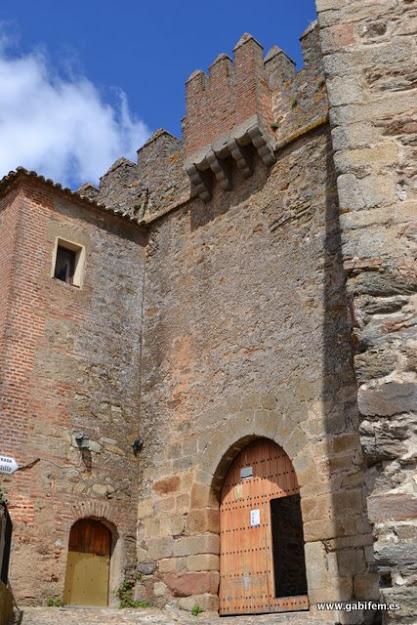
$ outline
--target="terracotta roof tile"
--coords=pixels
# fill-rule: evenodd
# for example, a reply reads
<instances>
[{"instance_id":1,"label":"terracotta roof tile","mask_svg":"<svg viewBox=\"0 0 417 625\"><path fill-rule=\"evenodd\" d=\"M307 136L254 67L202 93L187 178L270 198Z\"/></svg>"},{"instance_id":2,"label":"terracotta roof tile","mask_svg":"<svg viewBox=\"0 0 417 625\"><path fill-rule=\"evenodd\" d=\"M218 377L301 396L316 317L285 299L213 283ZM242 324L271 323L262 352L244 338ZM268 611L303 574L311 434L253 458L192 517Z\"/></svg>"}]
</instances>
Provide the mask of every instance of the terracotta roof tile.
<instances>
[{"instance_id":1,"label":"terracotta roof tile","mask_svg":"<svg viewBox=\"0 0 417 625\"><path fill-rule=\"evenodd\" d=\"M91 199L79 192L74 191L67 187L63 187L60 183L57 183L52 180L41 175L34 171L28 170L22 167L17 167L16 170L10 172L0 179L0 197L8 190L9 186L23 177L26 178L33 179L46 185L51 188L60 192L75 200L80 201L85 204L100 210L103 210L118 216L130 222L138 223L136 218L126 213L110 208L103 203Z\"/></svg>"}]
</instances>

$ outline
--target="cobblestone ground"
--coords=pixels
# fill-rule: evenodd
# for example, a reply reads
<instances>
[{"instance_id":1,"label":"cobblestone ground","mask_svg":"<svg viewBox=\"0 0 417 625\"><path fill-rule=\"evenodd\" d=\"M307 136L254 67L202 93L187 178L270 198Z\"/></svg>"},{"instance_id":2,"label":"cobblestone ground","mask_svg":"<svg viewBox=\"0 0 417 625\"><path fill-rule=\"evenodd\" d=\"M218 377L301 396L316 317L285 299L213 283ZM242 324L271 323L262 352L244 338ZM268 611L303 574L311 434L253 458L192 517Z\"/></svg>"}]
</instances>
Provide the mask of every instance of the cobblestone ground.
<instances>
[{"instance_id":1,"label":"cobblestone ground","mask_svg":"<svg viewBox=\"0 0 417 625\"><path fill-rule=\"evenodd\" d=\"M122 610L114 609L80 608L24 608L23 613L14 622L20 625L331 625L331 621L325 621L313 618L307 612L294 614L289 613L251 616L220 617L214 613L201 614L196 617L183 612L178 612L170 610L138 609L134 610L126 609Z\"/></svg>"}]
</instances>

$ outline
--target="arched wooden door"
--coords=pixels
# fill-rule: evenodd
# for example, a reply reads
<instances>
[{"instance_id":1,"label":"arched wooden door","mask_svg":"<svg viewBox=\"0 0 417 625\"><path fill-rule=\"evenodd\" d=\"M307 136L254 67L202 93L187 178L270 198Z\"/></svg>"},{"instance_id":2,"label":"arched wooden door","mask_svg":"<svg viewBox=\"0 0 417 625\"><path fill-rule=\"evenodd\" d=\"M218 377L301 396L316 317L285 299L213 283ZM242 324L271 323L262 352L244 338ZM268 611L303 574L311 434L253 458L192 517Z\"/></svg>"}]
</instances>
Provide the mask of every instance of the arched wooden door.
<instances>
[{"instance_id":1,"label":"arched wooden door","mask_svg":"<svg viewBox=\"0 0 417 625\"><path fill-rule=\"evenodd\" d=\"M304 554L304 544L298 483L291 461L284 451L272 441L260 438L243 450L231 465L222 489L220 511L220 613L224 615L286 611L308 609L308 604Z\"/></svg>"},{"instance_id":2,"label":"arched wooden door","mask_svg":"<svg viewBox=\"0 0 417 625\"><path fill-rule=\"evenodd\" d=\"M86 518L76 522L71 529L69 543L64 594L64 604L108 606L109 573L112 536L110 530L98 520Z\"/></svg>"}]
</instances>

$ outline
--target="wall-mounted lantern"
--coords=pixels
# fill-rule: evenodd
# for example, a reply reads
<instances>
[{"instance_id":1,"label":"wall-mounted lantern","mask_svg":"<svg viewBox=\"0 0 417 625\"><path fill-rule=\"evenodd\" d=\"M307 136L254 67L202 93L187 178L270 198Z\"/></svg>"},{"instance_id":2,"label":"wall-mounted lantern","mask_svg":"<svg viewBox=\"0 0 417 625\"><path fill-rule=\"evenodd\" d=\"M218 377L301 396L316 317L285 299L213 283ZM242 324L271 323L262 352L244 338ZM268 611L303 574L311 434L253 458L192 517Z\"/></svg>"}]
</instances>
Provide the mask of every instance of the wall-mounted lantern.
<instances>
[{"instance_id":1,"label":"wall-mounted lantern","mask_svg":"<svg viewBox=\"0 0 417 625\"><path fill-rule=\"evenodd\" d=\"M90 441L88 436L82 431L74 433L74 439L77 446L81 453L82 460L84 465L89 473L92 469L92 458L90 446Z\"/></svg>"},{"instance_id":2,"label":"wall-mounted lantern","mask_svg":"<svg viewBox=\"0 0 417 625\"><path fill-rule=\"evenodd\" d=\"M87 435L82 431L74 433L74 437L75 441L79 449L84 449L88 448L89 444L89 439Z\"/></svg>"},{"instance_id":3,"label":"wall-mounted lantern","mask_svg":"<svg viewBox=\"0 0 417 625\"><path fill-rule=\"evenodd\" d=\"M144 442L143 441L139 436L133 443L132 446L133 452L136 457L139 454L143 447Z\"/></svg>"}]
</instances>

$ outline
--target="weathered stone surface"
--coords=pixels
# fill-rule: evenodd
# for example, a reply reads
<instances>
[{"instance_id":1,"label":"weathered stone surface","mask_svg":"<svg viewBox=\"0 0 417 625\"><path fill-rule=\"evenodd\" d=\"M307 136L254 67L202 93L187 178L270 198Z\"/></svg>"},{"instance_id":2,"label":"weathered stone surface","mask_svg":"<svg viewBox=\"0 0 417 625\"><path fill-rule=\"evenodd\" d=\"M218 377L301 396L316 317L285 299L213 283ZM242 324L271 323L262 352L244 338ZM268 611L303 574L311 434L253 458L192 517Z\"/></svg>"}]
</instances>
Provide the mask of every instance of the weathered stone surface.
<instances>
[{"instance_id":1,"label":"weathered stone surface","mask_svg":"<svg viewBox=\"0 0 417 625\"><path fill-rule=\"evenodd\" d=\"M164 576L164 580L167 585L175 596L189 596L207 593L212 594L217 594L219 581L219 573L214 571L210 572L192 572L180 574L168 574Z\"/></svg>"},{"instance_id":2,"label":"weathered stone surface","mask_svg":"<svg viewBox=\"0 0 417 625\"><path fill-rule=\"evenodd\" d=\"M319 541L316 542L306 543L305 548L307 558L312 564L307 571L307 576L309 589L319 589L323 590L331 584L332 574L329 570L329 567L326 561L327 560L327 556L324 544ZM323 596L326 595L324 591Z\"/></svg>"},{"instance_id":3,"label":"weathered stone surface","mask_svg":"<svg viewBox=\"0 0 417 625\"><path fill-rule=\"evenodd\" d=\"M339 571L342 576L356 575L366 570L364 551L360 548L355 549L346 549L339 551L337 558L338 559Z\"/></svg>"},{"instance_id":4,"label":"weathered stone surface","mask_svg":"<svg viewBox=\"0 0 417 625\"><path fill-rule=\"evenodd\" d=\"M137 512L137 516L139 520L140 520L151 515L153 510L152 500L150 499L146 499L148 500L141 501L138 503Z\"/></svg>"},{"instance_id":5,"label":"weathered stone surface","mask_svg":"<svg viewBox=\"0 0 417 625\"><path fill-rule=\"evenodd\" d=\"M360 412L365 416L374 416L378 415L385 416L392 416L395 414L415 411L417 406L417 384L404 382L395 382L387 381L371 388L362 385L358 392L358 403Z\"/></svg>"},{"instance_id":6,"label":"weathered stone surface","mask_svg":"<svg viewBox=\"0 0 417 625\"><path fill-rule=\"evenodd\" d=\"M371 522L386 522L391 520L398 521L403 521L408 519L413 520L417 519L417 496L414 494L399 493L387 494L377 496L369 497L368 502L368 508Z\"/></svg>"},{"instance_id":7,"label":"weathered stone surface","mask_svg":"<svg viewBox=\"0 0 417 625\"><path fill-rule=\"evenodd\" d=\"M206 593L201 595L196 595L189 597L180 598L178 602L179 607L184 610L191 612L197 605L204 610L202 611L218 611L219 602L217 594L215 595ZM211 622L210 617L209 618L209 622Z\"/></svg>"},{"instance_id":8,"label":"weathered stone surface","mask_svg":"<svg viewBox=\"0 0 417 625\"><path fill-rule=\"evenodd\" d=\"M156 597L161 597L165 596L167 590L167 586L162 582L156 582L153 587L153 592Z\"/></svg>"},{"instance_id":9,"label":"weathered stone surface","mask_svg":"<svg viewBox=\"0 0 417 625\"><path fill-rule=\"evenodd\" d=\"M347 288L351 298L355 373L359 382L358 405L362 418L359 428L362 445L369 470L367 481L369 516L375 524L377 568L385 574L387 570L408 572L392 575L393 588L383 592L385 598L398 596L404 603L404 611L389 611L385 621L415 622L417 615L409 568L414 555L406 543L395 538L405 520L415 520L415 483L410 480L409 467L415 468L417 451L416 414L415 339L417 324L414 299L417 291L415 276L416 238L401 238L414 229L411 223L414 219L402 206L415 195L415 168L406 151L416 140L415 111L417 77L415 31L413 27L416 18L414 2L399 3L387 1L370 4L346 0L335 3L317 0L324 64L329 83L330 117L338 178L344 264L348 274ZM358 593L363 581L355 581Z\"/></svg>"},{"instance_id":10,"label":"weathered stone surface","mask_svg":"<svg viewBox=\"0 0 417 625\"><path fill-rule=\"evenodd\" d=\"M390 570L398 568L403 576L413 576L414 579L417 572L417 545L414 543L396 543L392 542L386 543L383 542L378 545L375 554L377 564L382 567L386 567Z\"/></svg>"},{"instance_id":11,"label":"weathered stone surface","mask_svg":"<svg viewBox=\"0 0 417 625\"><path fill-rule=\"evenodd\" d=\"M158 560L162 558L167 558L172 556L174 552L174 542L171 536L166 536L161 538L148 540L147 542L148 552L149 558L153 560Z\"/></svg>"},{"instance_id":12,"label":"weathered stone surface","mask_svg":"<svg viewBox=\"0 0 417 625\"><path fill-rule=\"evenodd\" d=\"M370 574L368 573L364 575L360 573L354 576L354 581L353 586L354 596L358 599L366 601L379 598L379 577L378 573Z\"/></svg>"},{"instance_id":13,"label":"weathered stone surface","mask_svg":"<svg viewBox=\"0 0 417 625\"><path fill-rule=\"evenodd\" d=\"M180 538L174 541L174 556L183 556L203 554L218 554L219 550L219 536L216 534L205 534L197 536Z\"/></svg>"},{"instance_id":14,"label":"weathered stone surface","mask_svg":"<svg viewBox=\"0 0 417 625\"><path fill-rule=\"evenodd\" d=\"M400 586L383 590L382 595L385 602L389 604L395 604L398 608L389 611L387 615L391 622L403 623L411 625L415 622L415 616L417 597L417 591L415 587Z\"/></svg>"},{"instance_id":15,"label":"weathered stone surface","mask_svg":"<svg viewBox=\"0 0 417 625\"><path fill-rule=\"evenodd\" d=\"M134 163L123 158L117 160L107 172L101 177L99 189L81 188L80 193L103 203L113 210L138 221L146 220L173 205L180 202L189 196L189 181L182 167L183 163L182 142L163 130L158 130L152 136L138 151L138 164Z\"/></svg>"},{"instance_id":16,"label":"weathered stone surface","mask_svg":"<svg viewBox=\"0 0 417 625\"><path fill-rule=\"evenodd\" d=\"M169 478L158 481L154 485L153 489L161 494L168 494L177 490L179 486L180 481L178 476L174 476Z\"/></svg>"},{"instance_id":17,"label":"weathered stone surface","mask_svg":"<svg viewBox=\"0 0 417 625\"><path fill-rule=\"evenodd\" d=\"M350 211L390 204L394 198L394 184L391 178L385 175L380 175L376 176L371 174L359 178L354 173L344 173L339 176L337 181L340 200L344 208Z\"/></svg>"},{"instance_id":18,"label":"weathered stone surface","mask_svg":"<svg viewBox=\"0 0 417 625\"><path fill-rule=\"evenodd\" d=\"M5 442L15 445L9 423L18 418L23 458L44 457L51 462L35 466L33 483L19 473L13 511L19 528L16 555L23 596L34 601L29 571L39 570L36 599L61 592L70 523L81 517L102 518L114 531L111 591L127 575L141 572L140 592L158 606L174 601L188 611L197 603L206 609L218 609L219 508L225 476L236 455L259 436L280 444L293 462L301 494L310 602L375 596L375 572L392 571L392 592L405 597L406 618L416 574L411 543L415 538L415 467L417 459L417 279L416 274L417 146L415 9L412 2L341 0L318 0L319 24L312 24L301 37L305 65L299 72L282 51L274 47L264 60L260 45L248 34L236 46L234 64L225 54L217 58L208 76L199 70L188 79L185 143L160 130L139 150L138 164L120 158L101 179L99 190L85 184L79 194L106 203L110 211L38 183L25 189L23 206L1 196L0 251L0 301L9 305L0 311L0 356L3 373L1 398L6 397ZM51 244L61 235L84 246L88 258L85 284L76 292L64 283L58 295L50 286ZM40 247L37 258L21 253L35 235ZM22 363L22 388L16 393L13 362ZM340 612L333 620L356 623L363 617ZM192 189L183 167L185 152L196 184ZM136 460L131 445L139 437L143 444ZM79 449L75 434L85 430L87 437ZM369 521L374 523L376 568ZM15 258L19 271L15 279L9 258ZM133 553L137 529L137 561ZM147 234L136 225L145 221Z\"/></svg>"},{"instance_id":19,"label":"weathered stone surface","mask_svg":"<svg viewBox=\"0 0 417 625\"><path fill-rule=\"evenodd\" d=\"M89 608L80 607L74 608L67 607L65 608L26 608L22 616L22 625L79 625L83 623L87 625L176 625L180 623L184 625L195 625L196 617L183 611L175 610L171 608L160 610L154 608L140 609L127 609ZM307 612L294 614L245 615L239 617L239 625L333 625L334 620L316 617ZM180 599L180 606L189 613L196 604L205 611L199 615L197 622L201 625L224 625L224 619L216 614L218 607L218 600L216 596L208 594Z\"/></svg>"},{"instance_id":20,"label":"weathered stone surface","mask_svg":"<svg viewBox=\"0 0 417 625\"><path fill-rule=\"evenodd\" d=\"M202 571L219 570L219 556L212 554L203 554L199 555L192 555L187 557L186 564L188 571Z\"/></svg>"},{"instance_id":21,"label":"weathered stone surface","mask_svg":"<svg viewBox=\"0 0 417 625\"><path fill-rule=\"evenodd\" d=\"M152 561L148 562L140 562L137 566L137 571L141 574L145 575L149 575L153 573L155 571L156 567L157 566L155 561Z\"/></svg>"},{"instance_id":22,"label":"weathered stone surface","mask_svg":"<svg viewBox=\"0 0 417 625\"><path fill-rule=\"evenodd\" d=\"M188 533L193 534L208 532L217 532L219 529L219 511L215 509L204 509L202 510L192 510L187 518L187 529Z\"/></svg>"}]
</instances>

